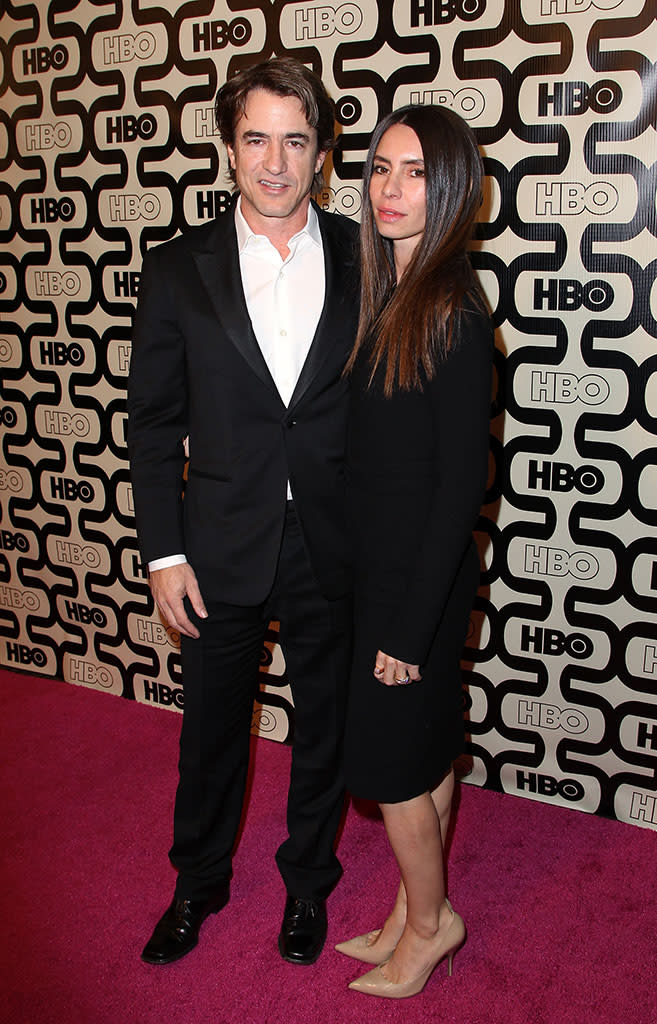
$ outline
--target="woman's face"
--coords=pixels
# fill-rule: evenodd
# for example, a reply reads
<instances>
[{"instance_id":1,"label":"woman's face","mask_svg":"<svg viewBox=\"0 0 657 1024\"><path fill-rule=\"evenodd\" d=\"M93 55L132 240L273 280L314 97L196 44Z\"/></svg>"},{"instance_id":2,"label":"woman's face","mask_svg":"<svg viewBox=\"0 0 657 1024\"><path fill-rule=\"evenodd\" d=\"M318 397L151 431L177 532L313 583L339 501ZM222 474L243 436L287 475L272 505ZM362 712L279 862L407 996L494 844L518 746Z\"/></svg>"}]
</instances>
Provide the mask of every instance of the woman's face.
<instances>
[{"instance_id":1,"label":"woman's face","mask_svg":"<svg viewBox=\"0 0 657 1024\"><path fill-rule=\"evenodd\" d=\"M417 246L424 231L426 216L426 206L423 152L417 135L408 125L394 124L384 133L376 150L369 187L369 194L376 226L382 236L393 241L396 250L400 247L408 259Z\"/></svg>"}]
</instances>

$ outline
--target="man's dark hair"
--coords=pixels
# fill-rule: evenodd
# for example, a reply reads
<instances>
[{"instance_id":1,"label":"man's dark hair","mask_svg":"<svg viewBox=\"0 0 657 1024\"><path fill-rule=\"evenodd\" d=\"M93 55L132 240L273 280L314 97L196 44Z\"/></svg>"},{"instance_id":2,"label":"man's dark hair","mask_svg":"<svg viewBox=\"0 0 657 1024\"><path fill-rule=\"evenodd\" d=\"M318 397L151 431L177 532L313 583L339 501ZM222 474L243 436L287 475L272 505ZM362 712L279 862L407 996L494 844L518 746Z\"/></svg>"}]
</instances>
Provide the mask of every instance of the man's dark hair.
<instances>
[{"instance_id":1,"label":"man's dark hair","mask_svg":"<svg viewBox=\"0 0 657 1024\"><path fill-rule=\"evenodd\" d=\"M251 91L259 89L284 97L295 97L299 100L308 124L317 131L318 152L327 152L335 147L334 105L319 77L296 59L286 57L273 59L244 69L228 81L218 90L215 102L215 119L223 144L234 147L235 128L239 119L244 113L248 96ZM320 191L325 186L321 168L314 179L314 192ZM235 183L235 171L231 168L229 172L231 180Z\"/></svg>"}]
</instances>

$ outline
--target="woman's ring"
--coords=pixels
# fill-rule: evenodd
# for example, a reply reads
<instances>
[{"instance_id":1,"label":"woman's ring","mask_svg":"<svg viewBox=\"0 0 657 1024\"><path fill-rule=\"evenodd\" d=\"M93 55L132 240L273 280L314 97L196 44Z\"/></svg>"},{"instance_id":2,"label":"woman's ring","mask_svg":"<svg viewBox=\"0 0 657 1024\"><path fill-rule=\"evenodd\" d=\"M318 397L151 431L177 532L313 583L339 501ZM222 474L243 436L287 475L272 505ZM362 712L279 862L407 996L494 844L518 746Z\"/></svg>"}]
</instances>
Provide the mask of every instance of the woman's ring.
<instances>
[{"instance_id":1,"label":"woman's ring","mask_svg":"<svg viewBox=\"0 0 657 1024\"><path fill-rule=\"evenodd\" d=\"M398 684L406 684L410 683L410 678L409 674L406 674L405 676L401 678L395 677L395 682Z\"/></svg>"}]
</instances>

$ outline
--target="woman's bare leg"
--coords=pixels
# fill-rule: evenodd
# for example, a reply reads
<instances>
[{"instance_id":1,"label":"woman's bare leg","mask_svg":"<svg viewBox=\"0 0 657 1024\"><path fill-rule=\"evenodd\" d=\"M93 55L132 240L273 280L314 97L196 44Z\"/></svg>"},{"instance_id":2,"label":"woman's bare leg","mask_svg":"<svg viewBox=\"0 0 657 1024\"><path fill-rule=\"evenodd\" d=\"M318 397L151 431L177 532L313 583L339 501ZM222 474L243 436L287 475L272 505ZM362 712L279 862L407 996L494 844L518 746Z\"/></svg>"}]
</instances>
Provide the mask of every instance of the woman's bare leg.
<instances>
[{"instance_id":1,"label":"woman's bare leg","mask_svg":"<svg viewBox=\"0 0 657 1024\"><path fill-rule=\"evenodd\" d=\"M431 960L452 920L452 915L445 903L444 840L448 826L454 782L451 770L435 790L401 803L381 805L387 834L398 863L402 880L393 912L386 922L387 935L392 939L392 927L398 929L405 911L405 922L393 956L383 969L384 977L395 983L408 981L420 974Z\"/></svg>"},{"instance_id":2,"label":"woman's bare leg","mask_svg":"<svg viewBox=\"0 0 657 1024\"><path fill-rule=\"evenodd\" d=\"M407 916L407 896L403 878L400 881L394 905L380 932L370 944L375 947L378 943L384 950L396 946L404 930ZM454 786L454 773L452 767L430 795L438 821L441 841L440 866L444 876L443 854L450 817ZM391 808L398 808L405 807L407 803L384 806ZM430 808L426 807L428 812L431 820ZM425 796L416 799L426 799Z\"/></svg>"}]
</instances>

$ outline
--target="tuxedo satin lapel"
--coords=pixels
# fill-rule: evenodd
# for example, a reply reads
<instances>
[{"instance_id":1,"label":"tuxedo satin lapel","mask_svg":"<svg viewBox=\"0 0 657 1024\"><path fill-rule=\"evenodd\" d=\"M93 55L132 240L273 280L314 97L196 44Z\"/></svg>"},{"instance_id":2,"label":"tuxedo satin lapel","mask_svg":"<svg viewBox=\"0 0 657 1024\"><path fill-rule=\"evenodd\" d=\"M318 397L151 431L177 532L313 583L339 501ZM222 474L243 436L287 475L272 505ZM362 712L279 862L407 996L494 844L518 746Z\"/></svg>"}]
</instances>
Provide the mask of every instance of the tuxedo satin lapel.
<instances>
[{"instance_id":1,"label":"tuxedo satin lapel","mask_svg":"<svg viewBox=\"0 0 657 1024\"><path fill-rule=\"evenodd\" d=\"M231 212L224 215L228 220L219 219L206 247L197 249L193 254L199 273L211 299L217 318L228 337L260 379L279 395L255 336L248 313L242 285L236 237Z\"/></svg>"},{"instance_id":2,"label":"tuxedo satin lapel","mask_svg":"<svg viewBox=\"0 0 657 1024\"><path fill-rule=\"evenodd\" d=\"M346 263L344 250L340 246L333 232L323 226L320 219L323 245L326 281L324 304L312 343L291 399L289 409L301 400L335 344L336 333L335 326L341 315L341 309L350 286L349 274L354 272L353 267L349 268ZM349 350L346 351L345 362Z\"/></svg>"}]
</instances>

